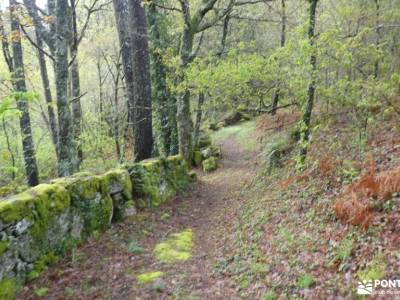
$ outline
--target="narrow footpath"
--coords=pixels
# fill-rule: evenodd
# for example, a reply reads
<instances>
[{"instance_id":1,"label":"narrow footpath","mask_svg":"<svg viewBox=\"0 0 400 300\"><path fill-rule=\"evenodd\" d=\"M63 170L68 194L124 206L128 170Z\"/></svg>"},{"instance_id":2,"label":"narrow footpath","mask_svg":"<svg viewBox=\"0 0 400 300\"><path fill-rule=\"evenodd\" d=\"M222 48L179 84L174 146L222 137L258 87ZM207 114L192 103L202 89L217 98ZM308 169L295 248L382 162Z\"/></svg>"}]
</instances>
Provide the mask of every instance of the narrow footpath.
<instances>
[{"instance_id":1,"label":"narrow footpath","mask_svg":"<svg viewBox=\"0 0 400 300\"><path fill-rule=\"evenodd\" d=\"M232 239L239 219L237 215L238 207L246 200L244 191L256 174L257 165L254 158L255 154L243 148L243 141L239 143L237 136L233 134L221 141L223 156L219 163L221 168L211 174L198 173L198 179L189 190L179 195L160 208L142 211L120 224L116 224L97 239L90 241L53 266L40 278L30 283L20 295L18 299L38 299L32 292L45 291L40 299L195 299L239 299L238 287L232 278L217 271L215 267L228 258ZM180 232L190 232L192 241L188 258L166 262L157 259L154 250L158 244ZM143 283L137 278L142 274L150 278L145 278Z\"/></svg>"}]
</instances>

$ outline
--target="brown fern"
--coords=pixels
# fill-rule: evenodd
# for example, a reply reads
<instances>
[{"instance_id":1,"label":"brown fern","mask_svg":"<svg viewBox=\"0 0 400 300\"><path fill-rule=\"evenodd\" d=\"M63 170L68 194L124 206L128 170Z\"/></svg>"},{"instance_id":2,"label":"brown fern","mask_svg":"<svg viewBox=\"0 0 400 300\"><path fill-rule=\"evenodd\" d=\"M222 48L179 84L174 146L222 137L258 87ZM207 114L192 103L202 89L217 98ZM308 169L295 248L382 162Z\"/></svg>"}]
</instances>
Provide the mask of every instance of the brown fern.
<instances>
[{"instance_id":1,"label":"brown fern","mask_svg":"<svg viewBox=\"0 0 400 300\"><path fill-rule=\"evenodd\" d=\"M400 167L388 171L377 173L377 166L371 155L369 156L366 168L367 172L361 177L359 181L347 187L339 198L336 200L333 208L337 216L342 222L353 225L360 225L367 229L373 217L372 199L377 199L383 201L385 201L391 198L393 193L400 192Z\"/></svg>"}]
</instances>

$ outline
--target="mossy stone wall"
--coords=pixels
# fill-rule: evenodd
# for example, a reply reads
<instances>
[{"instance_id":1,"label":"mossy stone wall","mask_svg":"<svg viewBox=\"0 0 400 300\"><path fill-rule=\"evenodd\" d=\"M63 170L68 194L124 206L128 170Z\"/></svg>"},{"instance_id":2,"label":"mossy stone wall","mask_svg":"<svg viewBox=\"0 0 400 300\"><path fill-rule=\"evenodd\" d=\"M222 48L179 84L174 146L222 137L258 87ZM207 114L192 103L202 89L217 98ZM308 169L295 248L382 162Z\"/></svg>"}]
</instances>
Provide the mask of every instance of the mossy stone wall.
<instances>
[{"instance_id":1,"label":"mossy stone wall","mask_svg":"<svg viewBox=\"0 0 400 300\"><path fill-rule=\"evenodd\" d=\"M35 278L45 269L45 264L54 260L55 257L64 255L67 251L83 242L92 235L97 235L109 227L112 222L121 220L124 216L134 214L137 208L144 207L157 207L176 194L176 192L188 186L191 180L188 171L188 166L180 155L166 158L153 159L130 165L125 165L101 175L96 175L89 173L78 173L71 177L57 179L48 184L43 184L11 197L0 201L0 287L7 288L7 297L0 292L0 300L5 297L11 299L13 294L12 288L22 284L27 280ZM10 286L10 282L17 283Z\"/></svg>"}]
</instances>

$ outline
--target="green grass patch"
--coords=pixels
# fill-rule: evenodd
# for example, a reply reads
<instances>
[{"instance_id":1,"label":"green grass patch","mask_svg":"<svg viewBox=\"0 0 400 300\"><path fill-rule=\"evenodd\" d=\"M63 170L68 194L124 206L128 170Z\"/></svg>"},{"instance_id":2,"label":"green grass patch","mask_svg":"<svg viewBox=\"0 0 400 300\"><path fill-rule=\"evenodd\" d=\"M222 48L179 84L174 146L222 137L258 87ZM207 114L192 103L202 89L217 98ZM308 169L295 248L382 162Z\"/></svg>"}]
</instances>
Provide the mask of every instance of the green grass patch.
<instances>
[{"instance_id":1,"label":"green grass patch","mask_svg":"<svg viewBox=\"0 0 400 300\"><path fill-rule=\"evenodd\" d=\"M298 279L297 284L298 287L304 289L308 288L315 284L315 280L311 275L307 274L305 274Z\"/></svg>"},{"instance_id":2,"label":"green grass patch","mask_svg":"<svg viewBox=\"0 0 400 300\"><path fill-rule=\"evenodd\" d=\"M145 250L141 247L136 239L134 239L130 241L128 245L128 251L133 254L140 254L144 252Z\"/></svg>"},{"instance_id":3,"label":"green grass patch","mask_svg":"<svg viewBox=\"0 0 400 300\"><path fill-rule=\"evenodd\" d=\"M216 132L212 136L212 140L214 144L219 144L228 139L234 137L243 148L243 149L251 151L256 150L257 146L257 142L255 138L252 138L252 134L256 131L256 120L251 120L253 121L248 121L237 124L237 125L225 127Z\"/></svg>"}]
</instances>

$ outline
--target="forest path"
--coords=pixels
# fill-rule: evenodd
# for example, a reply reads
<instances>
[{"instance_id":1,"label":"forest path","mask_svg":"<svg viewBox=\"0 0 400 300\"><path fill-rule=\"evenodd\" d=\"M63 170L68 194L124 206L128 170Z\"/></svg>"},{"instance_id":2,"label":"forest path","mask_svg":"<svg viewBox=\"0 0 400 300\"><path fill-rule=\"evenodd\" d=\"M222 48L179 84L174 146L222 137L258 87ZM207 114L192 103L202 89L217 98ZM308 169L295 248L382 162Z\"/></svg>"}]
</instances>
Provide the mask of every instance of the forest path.
<instances>
[{"instance_id":1,"label":"forest path","mask_svg":"<svg viewBox=\"0 0 400 300\"><path fill-rule=\"evenodd\" d=\"M44 299L235 299L240 298L238 286L232 279L218 271L218 266L228 261L230 240L234 240L235 228L238 224L237 208L245 201L243 192L257 172L254 150L247 149L246 144L251 143L252 135L246 136L246 141L241 140L244 136L228 130L228 134L219 139L223 153L219 169L213 173L205 174L199 171L197 181L187 192L176 197L158 209L141 211L135 216L120 224L116 224L97 240L90 241L50 269L43 276L26 287L19 299L36 299L32 294L33 290L48 289ZM190 260L167 263L158 262L153 251L157 244L163 241L172 234L181 232L191 228L193 236L193 243ZM137 276L149 272L163 272L161 277L148 283L140 283Z\"/></svg>"}]
</instances>

